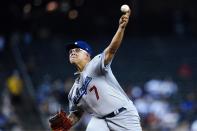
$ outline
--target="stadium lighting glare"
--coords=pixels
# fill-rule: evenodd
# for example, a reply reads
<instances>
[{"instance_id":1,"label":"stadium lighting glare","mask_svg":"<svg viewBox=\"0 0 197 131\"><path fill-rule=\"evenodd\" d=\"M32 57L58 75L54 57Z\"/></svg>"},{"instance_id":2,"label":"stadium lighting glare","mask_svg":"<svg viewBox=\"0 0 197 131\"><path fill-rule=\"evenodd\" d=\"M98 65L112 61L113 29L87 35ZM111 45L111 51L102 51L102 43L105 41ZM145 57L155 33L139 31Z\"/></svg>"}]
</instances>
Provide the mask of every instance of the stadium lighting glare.
<instances>
[{"instance_id":1,"label":"stadium lighting glare","mask_svg":"<svg viewBox=\"0 0 197 131\"><path fill-rule=\"evenodd\" d=\"M32 8L31 4L26 4L23 9L24 14L26 14L30 13L30 12Z\"/></svg>"},{"instance_id":2,"label":"stadium lighting glare","mask_svg":"<svg viewBox=\"0 0 197 131\"><path fill-rule=\"evenodd\" d=\"M69 19L71 19L72 20L77 18L78 16L78 11L74 9L72 10L70 10L68 14Z\"/></svg>"},{"instance_id":3,"label":"stadium lighting glare","mask_svg":"<svg viewBox=\"0 0 197 131\"><path fill-rule=\"evenodd\" d=\"M52 1L48 3L46 7L46 10L50 12L55 11L58 7L58 3L56 1Z\"/></svg>"}]
</instances>

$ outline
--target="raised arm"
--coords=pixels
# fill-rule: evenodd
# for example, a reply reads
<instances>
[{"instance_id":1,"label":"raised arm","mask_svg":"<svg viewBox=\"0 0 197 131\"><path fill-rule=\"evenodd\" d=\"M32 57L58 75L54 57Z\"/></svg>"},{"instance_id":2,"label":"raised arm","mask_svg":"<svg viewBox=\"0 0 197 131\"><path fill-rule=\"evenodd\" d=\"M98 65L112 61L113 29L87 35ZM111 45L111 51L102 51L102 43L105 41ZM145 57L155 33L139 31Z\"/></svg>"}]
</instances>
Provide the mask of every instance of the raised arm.
<instances>
[{"instance_id":1,"label":"raised arm","mask_svg":"<svg viewBox=\"0 0 197 131\"><path fill-rule=\"evenodd\" d=\"M105 55L104 64L107 65L112 59L116 52L120 46L124 35L125 29L129 20L131 10L130 12L130 8L129 11L123 14L120 19L119 22L119 26L111 42L108 47L104 50Z\"/></svg>"}]
</instances>

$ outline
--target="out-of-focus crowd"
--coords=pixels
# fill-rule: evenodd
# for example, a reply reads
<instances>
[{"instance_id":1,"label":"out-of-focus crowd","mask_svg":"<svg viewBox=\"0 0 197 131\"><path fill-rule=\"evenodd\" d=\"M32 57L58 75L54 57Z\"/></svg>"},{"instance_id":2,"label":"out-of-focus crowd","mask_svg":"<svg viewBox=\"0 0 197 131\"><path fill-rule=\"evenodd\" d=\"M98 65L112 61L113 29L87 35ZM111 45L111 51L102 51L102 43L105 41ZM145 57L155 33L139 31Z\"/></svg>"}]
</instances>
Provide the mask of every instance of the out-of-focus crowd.
<instances>
[{"instance_id":1,"label":"out-of-focus crowd","mask_svg":"<svg viewBox=\"0 0 197 131\"><path fill-rule=\"evenodd\" d=\"M18 131L22 130L22 127L20 123L20 119L16 112L15 111L15 107L17 106L21 106L21 104L20 104L22 100L21 97L21 95L23 91L24 85L23 80L20 76L18 71L16 70L14 70L12 74L8 77L7 77L5 82L3 83L1 87L0 100L0 131L5 131L9 130L14 131Z\"/></svg>"},{"instance_id":2,"label":"out-of-focus crowd","mask_svg":"<svg viewBox=\"0 0 197 131\"><path fill-rule=\"evenodd\" d=\"M197 131L197 104L195 92L190 92L184 95L184 92L180 92L180 88L176 82L170 77L166 77L162 79L160 78L154 78L147 81L141 85L134 85L130 82L124 89L129 97L134 103L138 109L141 120L142 126L144 131ZM65 80L59 79L51 79L51 76L47 74L44 76L42 81L35 90L36 94L35 98L37 107L39 111L43 117L45 126L49 129L48 122L49 117L51 116L61 109L63 109L68 112L68 101L67 96L71 87L72 87L73 81L71 77L66 78ZM19 72L15 70L7 79L5 83L5 87L1 94L1 101L0 124L0 131L4 131L4 129L13 131L17 131L24 130L20 122L20 117L16 113L14 108L17 106L22 106L21 96L23 92L24 85L23 79L20 77ZM85 114L82 119L72 130L80 131L84 130L91 116Z\"/></svg>"},{"instance_id":3,"label":"out-of-focus crowd","mask_svg":"<svg viewBox=\"0 0 197 131\"><path fill-rule=\"evenodd\" d=\"M133 41L133 39L126 41L126 43L132 42L132 49L125 46L124 51L127 52L131 52L131 56L125 57L124 53L119 57L119 61L114 61L113 68L117 70L121 69L121 75L125 81L121 81L120 83L129 97L137 107L141 120L142 126L144 131L197 131L197 100L196 77L194 68L196 64L196 56L192 57L196 47L195 40L190 42L191 46L186 45L187 39L184 41L179 39L166 39L163 40L155 42L155 39L145 40L137 39ZM19 38L13 35L13 43L9 45L11 49L4 49L0 50L0 78L0 131L40 131L49 130L49 125L48 121L49 117L53 115L62 108L64 110L68 113L68 101L67 96L73 83L72 73L70 74L71 69L66 65L62 65L65 59L64 52L64 44L57 44L59 39L54 39L54 41L50 43L48 39L42 41L34 44L30 42L23 42L23 37ZM75 127L71 128L76 131L81 131L85 130L87 124L91 117L90 115L85 114L79 123ZM17 64L13 61L22 60L19 58L9 56L14 53L15 49L20 46L22 51L15 54L14 56L23 56L24 63L20 64ZM120 61L129 67L131 63L133 68L129 70L122 69L118 64ZM29 75L34 86L32 89L27 81L27 77L24 76L24 69L28 75ZM15 46L17 40L24 44ZM160 64L157 69L153 70L156 64ZM178 55L181 55L177 61L174 61ZM26 70L20 66L24 64L26 66ZM64 69L69 77L65 76ZM186 51L187 53L182 54L182 51ZM97 43L104 43L102 40ZM155 46L156 42L160 46ZM183 57L186 62L182 62ZM183 46L179 45L181 41ZM163 54L157 50L163 51ZM172 41L176 41L174 45ZM176 49L178 45L180 49ZM150 44L147 46L147 41ZM153 51L150 49L154 47ZM167 42L164 44L161 42ZM14 52L9 52L11 50Z\"/></svg>"}]
</instances>

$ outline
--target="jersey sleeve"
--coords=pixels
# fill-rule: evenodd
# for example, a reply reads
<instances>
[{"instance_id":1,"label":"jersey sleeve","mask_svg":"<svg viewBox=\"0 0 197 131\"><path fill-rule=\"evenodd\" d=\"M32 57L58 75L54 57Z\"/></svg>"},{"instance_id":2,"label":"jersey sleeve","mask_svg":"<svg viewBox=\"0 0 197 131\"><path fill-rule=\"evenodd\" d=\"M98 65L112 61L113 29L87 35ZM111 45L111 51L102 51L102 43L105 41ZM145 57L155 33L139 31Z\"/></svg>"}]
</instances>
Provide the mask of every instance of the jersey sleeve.
<instances>
[{"instance_id":1,"label":"jersey sleeve","mask_svg":"<svg viewBox=\"0 0 197 131\"><path fill-rule=\"evenodd\" d=\"M69 95L68 93L69 106L69 112L76 112L78 109L77 105L73 103L72 95L73 91L73 88L71 88Z\"/></svg>"},{"instance_id":2,"label":"jersey sleeve","mask_svg":"<svg viewBox=\"0 0 197 131\"><path fill-rule=\"evenodd\" d=\"M105 56L104 52L102 52L102 53L98 55L94 58L93 62L95 65L96 70L101 72L104 73L111 69L111 64L113 59L107 64L106 65L104 64Z\"/></svg>"},{"instance_id":3,"label":"jersey sleeve","mask_svg":"<svg viewBox=\"0 0 197 131\"><path fill-rule=\"evenodd\" d=\"M80 106L78 106L78 105L73 103L70 97L71 96L68 96L69 102L69 111L70 113L77 112L81 110Z\"/></svg>"}]
</instances>

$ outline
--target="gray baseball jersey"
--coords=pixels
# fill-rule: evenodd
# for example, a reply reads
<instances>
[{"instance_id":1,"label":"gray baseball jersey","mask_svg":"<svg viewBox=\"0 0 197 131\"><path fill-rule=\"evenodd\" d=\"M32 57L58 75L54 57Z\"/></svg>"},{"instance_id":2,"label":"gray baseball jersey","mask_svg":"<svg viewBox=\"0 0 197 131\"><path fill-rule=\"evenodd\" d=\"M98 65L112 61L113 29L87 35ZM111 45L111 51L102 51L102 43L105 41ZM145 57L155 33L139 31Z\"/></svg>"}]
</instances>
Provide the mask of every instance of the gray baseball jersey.
<instances>
[{"instance_id":1,"label":"gray baseball jersey","mask_svg":"<svg viewBox=\"0 0 197 131\"><path fill-rule=\"evenodd\" d=\"M70 112L74 112L80 109L81 108L94 116L99 117L105 116L105 115L110 113L117 109L124 106L131 102L123 90L114 76L111 70L111 61L108 65L104 65L104 57L105 57L104 53L101 53L93 58L85 67L83 71L77 74L79 75L76 79L73 86L70 91L69 96L68 94L69 104L69 108Z\"/></svg>"}]
</instances>

